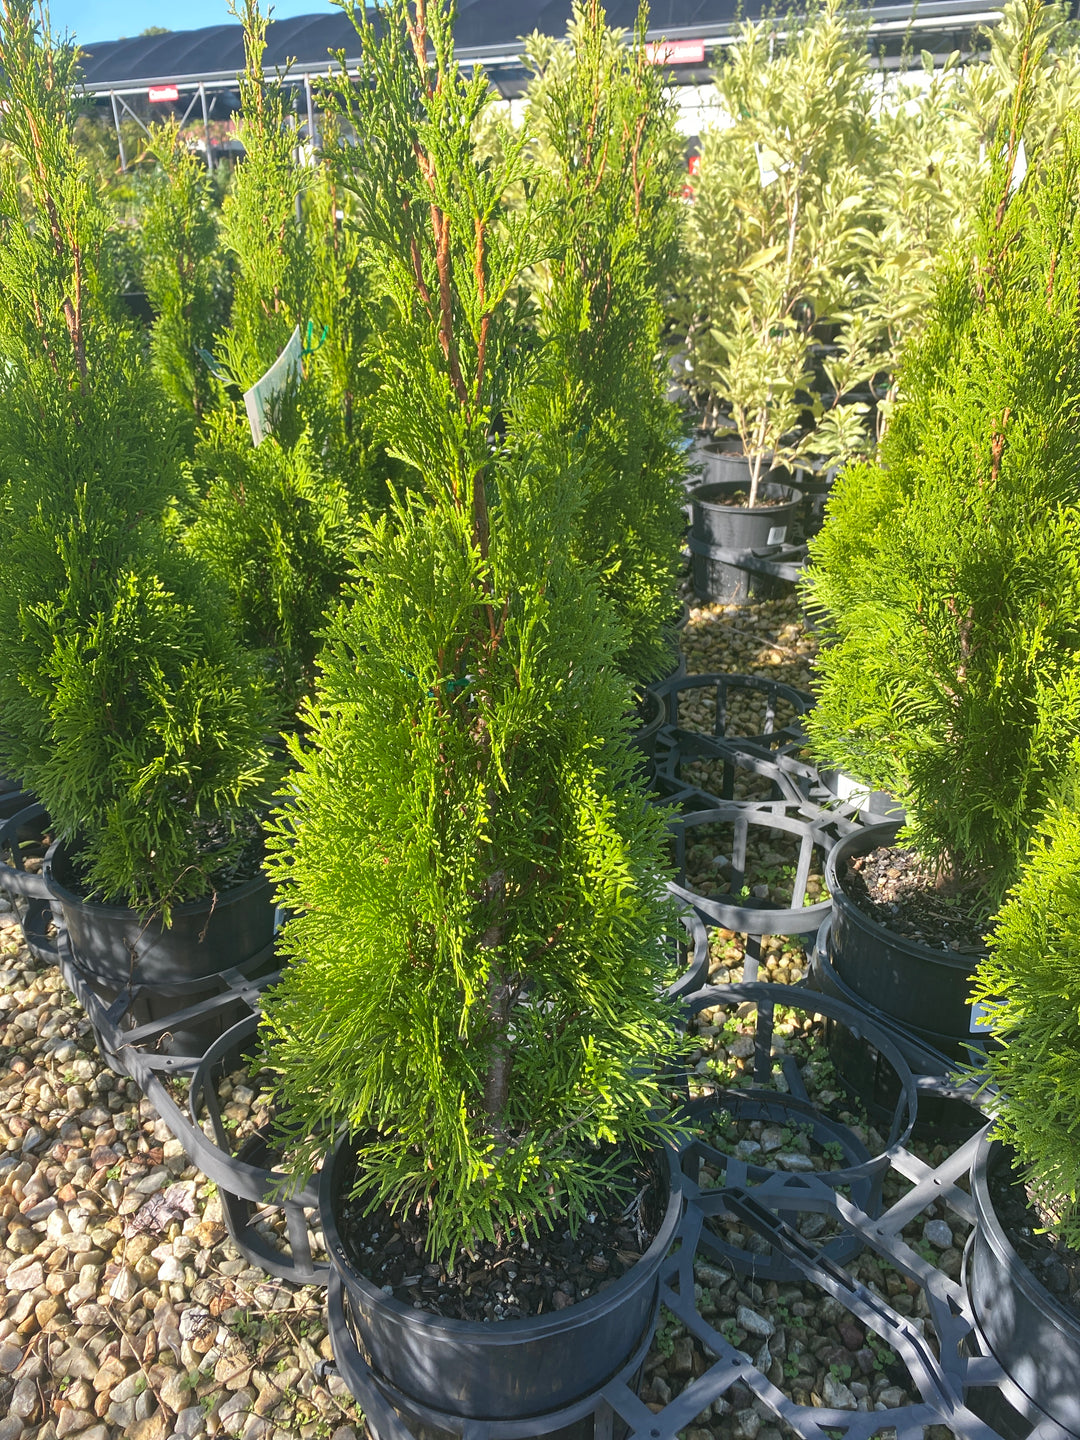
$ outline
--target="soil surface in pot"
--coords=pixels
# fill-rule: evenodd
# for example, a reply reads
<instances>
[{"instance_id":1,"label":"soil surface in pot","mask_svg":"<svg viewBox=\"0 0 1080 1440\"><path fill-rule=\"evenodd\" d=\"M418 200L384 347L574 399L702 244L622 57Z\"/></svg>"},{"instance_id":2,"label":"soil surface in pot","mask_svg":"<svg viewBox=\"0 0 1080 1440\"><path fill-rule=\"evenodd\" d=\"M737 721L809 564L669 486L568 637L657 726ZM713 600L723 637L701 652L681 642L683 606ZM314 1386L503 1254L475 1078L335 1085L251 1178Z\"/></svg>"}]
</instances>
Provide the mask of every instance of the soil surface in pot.
<instances>
[{"instance_id":1,"label":"soil surface in pot","mask_svg":"<svg viewBox=\"0 0 1080 1440\"><path fill-rule=\"evenodd\" d=\"M666 1186L650 1168L636 1163L626 1168L630 1194L612 1198L606 1209L598 1205L572 1235L568 1228L543 1226L538 1235L506 1234L499 1245L484 1241L470 1254L460 1254L453 1271L427 1254L427 1224L411 1217L393 1218L382 1205L366 1216L364 1199L342 1201L338 1224L343 1240L354 1264L369 1281L405 1304L448 1318L484 1322L544 1315L589 1298L616 1281L641 1258L659 1229L667 1201Z\"/></svg>"},{"instance_id":2,"label":"soil surface in pot","mask_svg":"<svg viewBox=\"0 0 1080 1440\"><path fill-rule=\"evenodd\" d=\"M1080 1321L1080 1252L1062 1243L1054 1234L1054 1219L1034 1196L1031 1188L1006 1164L1002 1164L988 1175L988 1186L997 1218L1018 1256L1034 1276Z\"/></svg>"},{"instance_id":3,"label":"soil surface in pot","mask_svg":"<svg viewBox=\"0 0 1080 1440\"><path fill-rule=\"evenodd\" d=\"M714 498L710 497L707 503L730 508L747 508L749 504L749 489L729 493L721 497ZM790 498L778 497L768 497L758 494L753 509L773 508L791 504Z\"/></svg>"},{"instance_id":4,"label":"soil surface in pot","mask_svg":"<svg viewBox=\"0 0 1080 1440\"><path fill-rule=\"evenodd\" d=\"M985 948L983 937L990 926L990 915L980 908L971 909L970 896L941 887L913 849L888 845L848 859L843 876L845 893L865 916L897 934L932 948L979 956Z\"/></svg>"}]
</instances>

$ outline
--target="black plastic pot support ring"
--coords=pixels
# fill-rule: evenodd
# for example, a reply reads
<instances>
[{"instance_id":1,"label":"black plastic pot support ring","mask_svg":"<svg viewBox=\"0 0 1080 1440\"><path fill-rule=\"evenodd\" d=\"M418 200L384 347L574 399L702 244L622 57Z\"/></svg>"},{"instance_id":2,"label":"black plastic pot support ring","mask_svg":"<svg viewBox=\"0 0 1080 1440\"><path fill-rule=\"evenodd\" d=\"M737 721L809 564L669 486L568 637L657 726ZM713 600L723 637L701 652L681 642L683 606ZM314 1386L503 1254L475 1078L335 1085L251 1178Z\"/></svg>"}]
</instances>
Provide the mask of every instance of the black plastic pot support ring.
<instances>
[{"instance_id":1,"label":"black plastic pot support ring","mask_svg":"<svg viewBox=\"0 0 1080 1440\"><path fill-rule=\"evenodd\" d=\"M668 724L679 726L681 698L688 692L713 688L715 701L713 735L733 739L740 738L772 744L779 743L797 749L805 743L805 732L800 719L813 708L813 696L781 682L757 675L712 672L695 675L674 676L650 685L649 689L664 701ZM765 696L764 728L755 735L743 737L727 736L729 705L729 698L732 692L744 692ZM777 725L777 705L781 700L794 711L794 718L782 725Z\"/></svg>"},{"instance_id":2,"label":"black plastic pot support ring","mask_svg":"<svg viewBox=\"0 0 1080 1440\"><path fill-rule=\"evenodd\" d=\"M813 936L832 909L831 900L802 904L815 849L824 861L838 834L854 827L850 821L808 804L798 805L788 801L768 802L729 801L711 808L673 817L667 826L674 838L674 860L679 879L668 888L677 899L695 909L705 924L723 927L747 935L743 980L756 981L761 952L760 936L772 934ZM751 827L797 837L799 849L790 905L738 900L732 892L720 897L703 896L685 884L687 830L714 823L732 825L733 850L729 866L731 888L736 892L742 887L746 873L748 841Z\"/></svg>"}]
</instances>

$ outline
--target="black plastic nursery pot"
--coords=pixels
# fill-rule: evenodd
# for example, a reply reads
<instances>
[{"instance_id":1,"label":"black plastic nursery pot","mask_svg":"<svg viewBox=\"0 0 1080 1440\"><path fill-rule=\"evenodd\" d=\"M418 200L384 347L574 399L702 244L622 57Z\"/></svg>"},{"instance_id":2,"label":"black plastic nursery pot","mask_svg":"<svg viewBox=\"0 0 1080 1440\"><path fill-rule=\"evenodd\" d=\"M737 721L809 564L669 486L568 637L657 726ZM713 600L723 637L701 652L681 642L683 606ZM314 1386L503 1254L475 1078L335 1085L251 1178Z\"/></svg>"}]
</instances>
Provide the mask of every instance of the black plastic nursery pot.
<instances>
[{"instance_id":1,"label":"black plastic nursery pot","mask_svg":"<svg viewBox=\"0 0 1080 1440\"><path fill-rule=\"evenodd\" d=\"M407 1306L368 1281L355 1264L338 1227L339 1206L352 1185L356 1162L351 1136L341 1137L321 1171L319 1194L321 1224L332 1263L348 1298L349 1321L330 1312L331 1339L342 1373L350 1373L345 1357L358 1348L384 1398L420 1434L431 1412L449 1419L497 1422L538 1420L538 1433L545 1430L541 1418L596 1393L648 1339L657 1315L660 1270L675 1236L682 1214L682 1194L675 1154L666 1150L662 1160L669 1186L663 1218L654 1240L634 1267L602 1291L553 1314L484 1324L447 1318Z\"/></svg>"},{"instance_id":2,"label":"black plastic nursery pot","mask_svg":"<svg viewBox=\"0 0 1080 1440\"><path fill-rule=\"evenodd\" d=\"M28 803L0 823L0 867L0 887L11 902L20 922L24 940L33 956L41 963L53 963L56 959L56 940L52 931L51 898L43 876L37 868L26 868L29 863L40 866L44 848L43 837L47 834L49 823L44 807L22 795ZM38 856L31 862L30 851L38 851Z\"/></svg>"},{"instance_id":3,"label":"black plastic nursery pot","mask_svg":"<svg viewBox=\"0 0 1080 1440\"><path fill-rule=\"evenodd\" d=\"M696 487L691 494L691 523L690 540L694 592L703 601L710 603L743 604L751 598L751 587L760 596L775 594L778 582L767 577L751 578L750 573L722 560L716 552L759 552L785 543L802 497L792 488L790 472L778 467L767 472L759 483L759 498L779 503L750 506L722 503L726 499L749 489L749 463L742 457L717 456L724 464L744 467L742 478L723 479Z\"/></svg>"},{"instance_id":4,"label":"black plastic nursery pot","mask_svg":"<svg viewBox=\"0 0 1080 1440\"><path fill-rule=\"evenodd\" d=\"M894 843L902 822L894 820L864 827L844 836L826 858L825 882L833 901L829 956L834 972L855 997L950 1055L979 1039L981 1031L979 1012L973 1009L969 996L977 957L936 949L895 933L862 913L843 888L847 859Z\"/></svg>"},{"instance_id":5,"label":"black plastic nursery pot","mask_svg":"<svg viewBox=\"0 0 1080 1440\"><path fill-rule=\"evenodd\" d=\"M120 986L135 983L143 985L164 984L210 976L247 960L270 945L273 939L275 908L270 880L260 874L235 888L173 907L170 927L127 907L101 904L83 899L70 888L73 878L70 856L65 842L57 841L45 857L43 873L50 895L60 911L78 961L89 968L100 983Z\"/></svg>"},{"instance_id":6,"label":"black plastic nursery pot","mask_svg":"<svg viewBox=\"0 0 1080 1440\"><path fill-rule=\"evenodd\" d=\"M969 1052L952 1043L950 1038L925 1029L918 1034L894 1021L854 993L839 978L828 957L832 917L825 918L812 951L808 980L812 988L823 996L841 1001L864 1015L894 1043L915 1076L919 1097L916 1135L934 1143L966 1140L984 1122L976 1080L966 1080L957 1074L957 1065L978 1064L981 1057L974 1048ZM851 1051L830 1036L830 1057L846 1082L866 1093L861 1080L862 1068L858 1058L853 1066ZM887 1118L872 1097L865 1102L879 1124Z\"/></svg>"},{"instance_id":7,"label":"black plastic nursery pot","mask_svg":"<svg viewBox=\"0 0 1080 1440\"><path fill-rule=\"evenodd\" d=\"M1029 1420L1052 1420L1069 1435L1080 1436L1080 1319L1057 1300L1017 1255L995 1212L989 1180L1011 1161L1007 1151L983 1134L971 1171L971 1191L979 1218L965 1256L964 1282L980 1338L1004 1371L1008 1382L1002 1389L1007 1400Z\"/></svg>"},{"instance_id":8,"label":"black plastic nursery pot","mask_svg":"<svg viewBox=\"0 0 1080 1440\"><path fill-rule=\"evenodd\" d=\"M172 908L170 926L126 907L100 904L85 900L69 888L73 873L63 841L54 844L46 856L42 874L57 925L63 929L70 948L70 962L101 999L115 1008L115 1017L130 1032L124 1043L143 1043L163 1053L198 1058L212 1041L245 1012L222 988L221 976L240 969L248 979L274 967L275 906L270 882L261 874L232 889ZM109 1036L99 1030L98 1043L106 1059L114 1047Z\"/></svg>"}]
</instances>

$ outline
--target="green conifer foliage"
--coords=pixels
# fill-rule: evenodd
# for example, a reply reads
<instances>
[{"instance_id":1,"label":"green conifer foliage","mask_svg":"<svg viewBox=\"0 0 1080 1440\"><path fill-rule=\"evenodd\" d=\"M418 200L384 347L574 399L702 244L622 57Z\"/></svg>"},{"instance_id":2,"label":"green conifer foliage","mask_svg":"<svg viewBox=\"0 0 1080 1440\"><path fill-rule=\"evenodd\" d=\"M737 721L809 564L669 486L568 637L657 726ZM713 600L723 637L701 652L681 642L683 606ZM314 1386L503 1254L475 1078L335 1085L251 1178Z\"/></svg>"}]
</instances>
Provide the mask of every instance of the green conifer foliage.
<instances>
[{"instance_id":1,"label":"green conifer foliage","mask_svg":"<svg viewBox=\"0 0 1080 1440\"><path fill-rule=\"evenodd\" d=\"M1074 1248L1080 1249L1080 880L1080 749L1073 748L1071 769L1039 824L1019 879L998 916L988 958L980 964L973 998L987 1005L995 1037L1004 1043L988 1053L985 1066L989 1079L998 1086L995 1133L1015 1148L1052 1230Z\"/></svg>"},{"instance_id":2,"label":"green conifer foliage","mask_svg":"<svg viewBox=\"0 0 1080 1440\"><path fill-rule=\"evenodd\" d=\"M1080 136L1070 125L1057 158L1038 179L1014 187L1013 168L1026 111L1022 91L1001 140L981 207L974 260L959 259L940 285L925 339L910 357L903 378L904 400L882 445L880 465L851 467L837 484L823 532L812 545L806 598L827 614L816 709L808 722L817 755L901 796L908 809L908 833L923 854L994 901L1015 879L1032 829L1080 729Z\"/></svg>"},{"instance_id":3,"label":"green conifer foliage","mask_svg":"<svg viewBox=\"0 0 1080 1440\"><path fill-rule=\"evenodd\" d=\"M648 61L645 43L647 9L641 9L631 46L622 32L608 29L599 0L577 0L564 43L534 33L526 43L526 62L532 70L524 122L541 177L540 196L550 209L554 259L541 269L538 300L548 387L564 389L568 421L581 440L589 493L581 536L581 558L596 570L628 633L620 664L633 679L652 679L671 666L671 642L663 630L676 616L675 584L683 528L679 415L666 399L667 365L660 357L663 300L676 259L680 146L663 69Z\"/></svg>"},{"instance_id":4,"label":"green conifer foliage","mask_svg":"<svg viewBox=\"0 0 1080 1440\"><path fill-rule=\"evenodd\" d=\"M177 437L162 395L130 326L116 318L101 266L109 219L72 141L74 49L37 30L29 0L5 0L0 45L3 151L0 167L0 353L4 374L0 424L0 471L4 497L0 540L0 759L41 797L59 830L80 848L86 883L100 894L142 906L162 906L208 892L212 875L240 847L237 824L261 794L266 762L260 739L266 717L260 687L229 628L224 600L203 569L172 541L169 517L177 472Z\"/></svg>"},{"instance_id":5,"label":"green conifer foliage","mask_svg":"<svg viewBox=\"0 0 1080 1440\"><path fill-rule=\"evenodd\" d=\"M544 258L545 228L530 202L511 209L506 193L531 189L520 138L505 136L501 159L479 160L472 137L487 85L457 72L447 7L394 2L372 18L354 11L363 51L360 83L340 85L338 101L365 142L349 177L358 228L387 302L378 358L385 425L415 481L367 531L357 581L331 624L314 700L305 713L313 748L293 747L297 768L271 837L271 871L293 916L284 932L291 963L265 1010L299 1173L314 1162L323 1142L304 1141L317 1127L349 1123L359 1146L358 1192L374 1203L426 1211L431 1253L451 1252L512 1225L533 1226L541 1217L577 1217L602 1185L618 1182L611 1141L644 1142L656 1133L659 1095L648 1061L672 1042L657 990L659 939L665 925L663 820L646 802L625 743L627 686L610 662L624 637L590 573L573 558L584 499L560 423L514 432L514 395L531 377L516 293L523 268ZM511 416L503 440L491 428L494 415Z\"/></svg>"},{"instance_id":6,"label":"green conifer foliage","mask_svg":"<svg viewBox=\"0 0 1080 1440\"><path fill-rule=\"evenodd\" d=\"M218 575L231 594L243 640L266 661L267 682L279 698L281 724L290 724L298 703L310 688L320 632L341 588L352 572L348 545L356 538L355 499L325 464L306 426L291 444L272 434L254 448L246 418L229 407L210 416L201 428L193 471L197 499L184 543Z\"/></svg>"},{"instance_id":7,"label":"green conifer foliage","mask_svg":"<svg viewBox=\"0 0 1080 1440\"><path fill-rule=\"evenodd\" d=\"M275 361L298 323L303 328L310 317L311 258L299 220L303 198L314 177L314 169L296 163L297 134L292 124L287 88L280 79L265 76L262 60L269 15L261 13L257 0L243 0L242 9L235 12L243 22L246 66L239 78L241 109L239 136L246 150L223 206L223 237L237 261L230 326L220 341L226 365L241 389L248 389Z\"/></svg>"},{"instance_id":8,"label":"green conifer foliage","mask_svg":"<svg viewBox=\"0 0 1080 1440\"><path fill-rule=\"evenodd\" d=\"M209 348L224 315L226 265L220 245L218 207L214 184L203 160L184 145L177 124L156 126L153 143L160 168L151 178L140 219L143 285L156 317L151 332L151 354L161 387L179 409L199 417L211 407L217 390L213 375L198 352Z\"/></svg>"},{"instance_id":9,"label":"green conifer foliage","mask_svg":"<svg viewBox=\"0 0 1080 1440\"><path fill-rule=\"evenodd\" d=\"M298 324L305 344L303 375L283 393L271 436L254 448L244 407L218 385L221 409L199 428L191 477L185 543L213 570L231 594L245 641L260 652L285 725L292 723L297 704L310 687L318 633L350 569L347 553L355 535L355 517L382 497L372 452L368 408L371 386L362 357L366 331L357 237L339 223L340 196L317 155L306 165L297 164L297 137L281 79L267 79L262 67L267 19L253 0L243 10L247 67L241 83L242 135L246 150L225 203L223 233L235 262L236 282L230 328L220 335L216 348L225 370L242 388L252 385L276 359Z\"/></svg>"}]
</instances>

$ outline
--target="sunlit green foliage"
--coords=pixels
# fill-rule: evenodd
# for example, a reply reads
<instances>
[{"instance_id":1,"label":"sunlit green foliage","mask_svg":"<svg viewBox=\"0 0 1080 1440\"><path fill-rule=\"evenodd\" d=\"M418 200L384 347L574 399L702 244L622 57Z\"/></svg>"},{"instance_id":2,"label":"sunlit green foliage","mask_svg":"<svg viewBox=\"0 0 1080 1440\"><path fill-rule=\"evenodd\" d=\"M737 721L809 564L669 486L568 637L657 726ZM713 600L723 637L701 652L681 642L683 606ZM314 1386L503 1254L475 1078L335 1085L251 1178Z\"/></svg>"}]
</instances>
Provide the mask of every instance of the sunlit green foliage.
<instances>
[{"instance_id":1,"label":"sunlit green foliage","mask_svg":"<svg viewBox=\"0 0 1080 1440\"><path fill-rule=\"evenodd\" d=\"M615 1142L643 1144L656 1134L658 1090L646 1058L672 1043L658 991L659 937L664 927L663 818L645 801L625 740L628 686L611 662L624 637L593 576L573 558L586 495L557 396L546 428L529 390L537 373L518 300L522 270L543 260L550 237L533 203L506 204L531 176L520 138L504 135L500 160L478 158L472 137L487 85L457 72L446 8L414 12L398 0L380 11L378 39L368 14L355 13L363 54L361 82L338 89L343 115L366 143L339 172L353 194L353 221L379 281L388 321L377 336L378 401L389 444L410 468L411 485L366 532L357 580L331 624L314 699L304 715L312 748L293 746L297 770L271 836L271 871L293 916L284 932L290 964L264 1012L299 1174L314 1162L324 1142L306 1140L319 1126L349 1124L359 1156L357 1189L369 1202L426 1211L431 1252L453 1252L483 1236L550 1218L575 1223L600 1190L622 1184ZM528 423L517 427L518 399L525 393Z\"/></svg>"},{"instance_id":2,"label":"sunlit green foliage","mask_svg":"<svg viewBox=\"0 0 1080 1440\"><path fill-rule=\"evenodd\" d=\"M0 254L0 469L4 502L0 533L0 755L5 766L40 796L60 833L76 844L87 885L102 895L149 909L203 894L240 844L236 827L260 796L267 762L260 740L266 716L260 686L232 636L224 600L204 570L173 542L168 519L178 477L178 446L168 407L129 324L118 318L102 262L110 218L72 141L74 51L37 30L29 0L5 0L0 47L3 152L0 161L0 208L5 216Z\"/></svg>"},{"instance_id":3,"label":"sunlit green foliage","mask_svg":"<svg viewBox=\"0 0 1080 1440\"><path fill-rule=\"evenodd\" d=\"M1016 188L1014 169L1026 108L1024 95L994 144L998 154L980 204L974 255L956 263L939 287L924 341L914 350L902 375L904 397L882 446L880 465L849 467L837 485L822 533L812 545L806 597L828 614L819 661L818 705L808 721L816 754L871 784L897 793L908 808L908 833L923 854L994 902L1015 879L1032 830L1080 729L1080 134L1070 122L1055 161Z\"/></svg>"}]
</instances>

